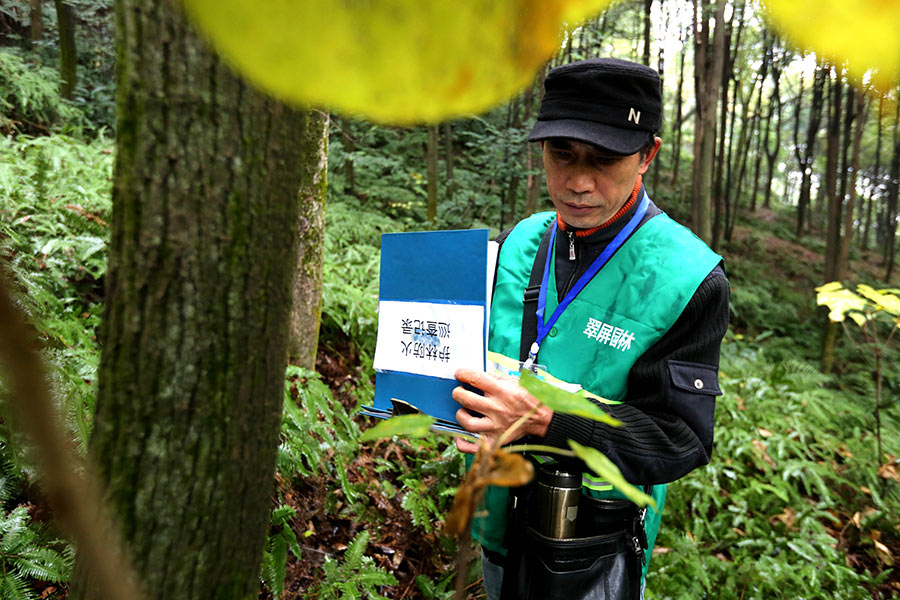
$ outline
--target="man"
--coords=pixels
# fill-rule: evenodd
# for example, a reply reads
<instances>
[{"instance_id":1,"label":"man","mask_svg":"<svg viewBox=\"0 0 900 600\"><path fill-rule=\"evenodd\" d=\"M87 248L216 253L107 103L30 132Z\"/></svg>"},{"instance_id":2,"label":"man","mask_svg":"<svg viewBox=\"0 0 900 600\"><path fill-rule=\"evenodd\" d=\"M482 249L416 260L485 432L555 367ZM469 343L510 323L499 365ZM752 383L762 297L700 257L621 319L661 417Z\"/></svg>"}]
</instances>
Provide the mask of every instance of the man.
<instances>
[{"instance_id":1,"label":"man","mask_svg":"<svg viewBox=\"0 0 900 600\"><path fill-rule=\"evenodd\" d=\"M502 584L505 597L525 597L521 587L546 585L553 598L639 597L665 501L665 484L710 461L720 343L728 323L728 285L720 258L687 230L670 219L648 198L641 180L660 148L661 86L657 72L647 67L618 59L594 59L557 67L547 75L539 116L529 138L541 144L548 191L556 211L534 215L517 224L501 244L491 316L489 349L539 367L612 402L603 408L624 424L617 428L542 407L522 426L517 437L528 436L533 442L567 449L569 439L600 450L618 466L629 483L645 487L657 501L658 510L650 510L630 534L641 543L637 577L621 595L604 596L570 590L584 589L584 581L568 588L564 579L548 584L526 567L529 542L522 533L529 523L515 518L532 499L509 501L505 490L491 488L485 499L488 515L473 525L473 536L482 543L485 584L490 599L499 598ZM491 441L539 402L514 381L462 369L455 377L484 394L457 387L452 395L462 406L456 416L462 427ZM622 497L591 473L585 471L578 517L580 522L606 500ZM477 446L458 439L458 449L472 454ZM507 529L507 513L517 522Z\"/></svg>"}]
</instances>

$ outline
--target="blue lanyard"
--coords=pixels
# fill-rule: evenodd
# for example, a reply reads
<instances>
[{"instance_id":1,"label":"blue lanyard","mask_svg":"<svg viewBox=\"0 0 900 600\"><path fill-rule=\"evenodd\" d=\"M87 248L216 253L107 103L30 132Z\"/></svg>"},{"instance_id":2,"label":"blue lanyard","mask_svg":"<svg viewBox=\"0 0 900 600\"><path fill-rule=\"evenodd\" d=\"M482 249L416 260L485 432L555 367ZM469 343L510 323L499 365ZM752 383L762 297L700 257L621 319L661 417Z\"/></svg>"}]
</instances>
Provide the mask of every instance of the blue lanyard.
<instances>
[{"instance_id":1,"label":"blue lanyard","mask_svg":"<svg viewBox=\"0 0 900 600\"><path fill-rule=\"evenodd\" d=\"M643 218L649 206L649 199L645 191L635 213L625 226L604 249L577 281L558 305L546 323L544 321L548 286L550 277L550 269L555 257L554 247L557 227L555 218L552 225L553 229L551 234L550 245L545 264L538 300L538 305L536 313L538 324L537 338L530 348L528 358L523 367L531 369L534 364L542 342L565 310L574 299L607 262L613 254L617 251L636 228Z\"/></svg>"}]
</instances>

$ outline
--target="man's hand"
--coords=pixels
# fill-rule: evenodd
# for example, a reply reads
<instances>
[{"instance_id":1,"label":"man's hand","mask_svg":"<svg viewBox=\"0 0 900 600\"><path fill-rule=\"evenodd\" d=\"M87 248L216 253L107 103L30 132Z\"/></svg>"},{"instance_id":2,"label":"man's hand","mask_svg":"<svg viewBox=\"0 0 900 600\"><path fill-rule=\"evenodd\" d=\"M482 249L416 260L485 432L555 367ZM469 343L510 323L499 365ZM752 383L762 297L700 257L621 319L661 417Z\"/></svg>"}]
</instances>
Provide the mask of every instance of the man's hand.
<instances>
[{"instance_id":1,"label":"man's hand","mask_svg":"<svg viewBox=\"0 0 900 600\"><path fill-rule=\"evenodd\" d=\"M539 405L538 400L523 388L516 379L469 369L458 369L455 374L456 379L483 391L484 397L459 386L454 389L452 396L463 407L457 411L456 417L461 426L469 432L480 434L490 445L521 417ZM544 437L554 412L541 404L535 413L509 436L510 441L526 435ZM457 437L456 442L459 451L474 454L479 447L474 443ZM481 413L481 417L475 416L472 412Z\"/></svg>"}]
</instances>

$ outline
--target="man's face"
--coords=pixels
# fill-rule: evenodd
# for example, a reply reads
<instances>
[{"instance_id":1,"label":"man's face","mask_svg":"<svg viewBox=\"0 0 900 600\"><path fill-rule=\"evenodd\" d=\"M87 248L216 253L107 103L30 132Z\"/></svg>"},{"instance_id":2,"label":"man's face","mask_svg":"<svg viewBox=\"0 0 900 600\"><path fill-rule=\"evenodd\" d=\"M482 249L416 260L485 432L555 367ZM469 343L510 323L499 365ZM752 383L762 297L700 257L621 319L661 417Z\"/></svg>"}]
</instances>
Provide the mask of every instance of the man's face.
<instances>
[{"instance_id":1,"label":"man's face","mask_svg":"<svg viewBox=\"0 0 900 600\"><path fill-rule=\"evenodd\" d=\"M586 229L598 226L609 220L627 202L639 174L645 173L658 149L661 141L657 137L655 147L643 157L638 153L626 156L608 154L589 144L563 138L552 138L543 142L543 161L546 175L548 191L555 207L564 222L573 227Z\"/></svg>"}]
</instances>

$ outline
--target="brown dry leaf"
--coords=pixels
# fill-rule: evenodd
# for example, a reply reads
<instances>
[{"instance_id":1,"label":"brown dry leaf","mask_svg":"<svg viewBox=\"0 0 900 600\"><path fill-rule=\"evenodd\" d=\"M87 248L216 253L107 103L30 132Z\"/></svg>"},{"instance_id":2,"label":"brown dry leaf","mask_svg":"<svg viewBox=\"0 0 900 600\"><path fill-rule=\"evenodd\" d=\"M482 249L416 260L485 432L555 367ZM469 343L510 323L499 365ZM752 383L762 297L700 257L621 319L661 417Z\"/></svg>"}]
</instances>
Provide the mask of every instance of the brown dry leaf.
<instances>
[{"instance_id":1,"label":"brown dry leaf","mask_svg":"<svg viewBox=\"0 0 900 600\"><path fill-rule=\"evenodd\" d=\"M883 478L896 481L900 481L900 473L898 473L898 468L896 462L894 462L895 459L883 465L878 469L877 474Z\"/></svg>"},{"instance_id":2,"label":"brown dry leaf","mask_svg":"<svg viewBox=\"0 0 900 600\"><path fill-rule=\"evenodd\" d=\"M758 431L761 436L767 438L772 436L773 434L772 432L764 428L759 428Z\"/></svg>"},{"instance_id":3,"label":"brown dry leaf","mask_svg":"<svg viewBox=\"0 0 900 600\"><path fill-rule=\"evenodd\" d=\"M768 455L767 450L767 443L761 440L755 439L752 442L753 446L758 450L761 457L770 467L775 467L775 463L773 459Z\"/></svg>"},{"instance_id":4,"label":"brown dry leaf","mask_svg":"<svg viewBox=\"0 0 900 600\"><path fill-rule=\"evenodd\" d=\"M469 472L465 482L458 487L451 509L448 513L445 522L445 530L448 534L457 536L463 534L467 528L470 521L470 516L474 509L472 500L474 492L473 485L475 468L473 467Z\"/></svg>"},{"instance_id":5,"label":"brown dry leaf","mask_svg":"<svg viewBox=\"0 0 900 600\"><path fill-rule=\"evenodd\" d=\"M715 557L719 560L725 562L729 562L732 560L731 559L721 552L715 553Z\"/></svg>"},{"instance_id":6,"label":"brown dry leaf","mask_svg":"<svg viewBox=\"0 0 900 600\"><path fill-rule=\"evenodd\" d=\"M869 534L875 546L878 557L881 561L889 566L894 564L894 558L889 548L885 544L880 541L881 536L881 532L877 530L872 530Z\"/></svg>"},{"instance_id":7,"label":"brown dry leaf","mask_svg":"<svg viewBox=\"0 0 900 600\"><path fill-rule=\"evenodd\" d=\"M840 455L845 458L853 458L853 455L846 443L842 443L837 450Z\"/></svg>"},{"instance_id":8,"label":"brown dry leaf","mask_svg":"<svg viewBox=\"0 0 900 600\"><path fill-rule=\"evenodd\" d=\"M532 463L520 454L506 452L502 450L498 450L495 455L494 463L484 481L484 485L491 485L503 487L516 487L524 485L531 481L534 475L534 469Z\"/></svg>"},{"instance_id":9,"label":"brown dry leaf","mask_svg":"<svg viewBox=\"0 0 900 600\"><path fill-rule=\"evenodd\" d=\"M671 549L667 547L663 547L657 546L653 549L652 553L655 557L655 555L670 553Z\"/></svg>"},{"instance_id":10,"label":"brown dry leaf","mask_svg":"<svg viewBox=\"0 0 900 600\"><path fill-rule=\"evenodd\" d=\"M857 527L857 529L862 529L861 520L862 514L858 511L854 513L854 514L849 521Z\"/></svg>"},{"instance_id":11,"label":"brown dry leaf","mask_svg":"<svg viewBox=\"0 0 900 600\"><path fill-rule=\"evenodd\" d=\"M770 523L774 524L776 521L780 521L785 525L787 529L791 529L796 521L796 511L790 507L786 507L783 512L770 518Z\"/></svg>"},{"instance_id":12,"label":"brown dry leaf","mask_svg":"<svg viewBox=\"0 0 900 600\"><path fill-rule=\"evenodd\" d=\"M738 397L737 400L738 409L741 411L746 411L746 405L744 400L742 397Z\"/></svg>"}]
</instances>

